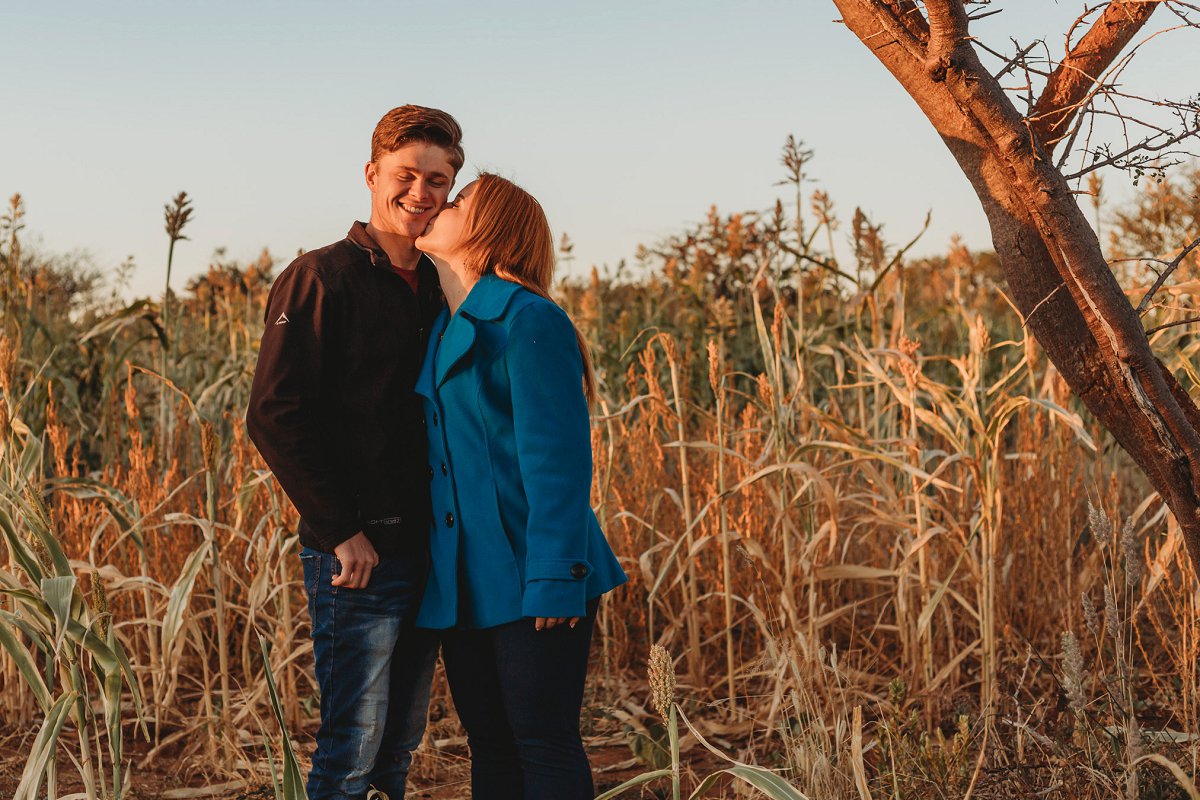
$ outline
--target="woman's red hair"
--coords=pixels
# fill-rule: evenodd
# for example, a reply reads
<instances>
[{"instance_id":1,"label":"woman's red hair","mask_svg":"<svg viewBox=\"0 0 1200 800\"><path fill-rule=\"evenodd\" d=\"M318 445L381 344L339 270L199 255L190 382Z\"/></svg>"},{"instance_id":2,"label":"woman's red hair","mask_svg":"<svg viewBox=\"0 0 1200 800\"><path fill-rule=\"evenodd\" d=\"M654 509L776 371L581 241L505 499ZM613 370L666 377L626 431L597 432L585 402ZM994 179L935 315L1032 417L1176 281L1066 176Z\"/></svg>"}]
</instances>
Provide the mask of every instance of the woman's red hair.
<instances>
[{"instance_id":1,"label":"woman's red hair","mask_svg":"<svg viewBox=\"0 0 1200 800\"><path fill-rule=\"evenodd\" d=\"M476 180L471 199L465 237L461 250L468 265L476 277L491 273L503 279L511 281L552 302L549 293L555 266L553 238L544 210L534 197L511 181L490 173L481 173ZM585 340L576 327L575 332L583 363L584 391L589 404L595 399L595 377Z\"/></svg>"}]
</instances>

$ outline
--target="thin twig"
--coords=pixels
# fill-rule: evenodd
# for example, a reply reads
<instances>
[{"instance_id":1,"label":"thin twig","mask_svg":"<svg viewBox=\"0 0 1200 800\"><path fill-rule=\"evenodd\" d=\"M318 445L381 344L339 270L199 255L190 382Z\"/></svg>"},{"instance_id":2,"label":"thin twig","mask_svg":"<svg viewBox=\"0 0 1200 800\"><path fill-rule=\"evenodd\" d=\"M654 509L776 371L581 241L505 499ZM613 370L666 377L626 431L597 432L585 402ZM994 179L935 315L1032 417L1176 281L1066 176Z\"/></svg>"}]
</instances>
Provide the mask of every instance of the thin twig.
<instances>
[{"instance_id":1,"label":"thin twig","mask_svg":"<svg viewBox=\"0 0 1200 800\"><path fill-rule=\"evenodd\" d=\"M1193 323L1200 322L1200 316L1197 316L1159 325L1146 331L1146 335L1148 336L1159 331L1169 328Z\"/></svg>"},{"instance_id":2,"label":"thin twig","mask_svg":"<svg viewBox=\"0 0 1200 800\"><path fill-rule=\"evenodd\" d=\"M1022 63L1028 53L1034 49L1040 42L1038 39L1022 49L1008 61L1002 69L993 76L996 80L1000 79L1019 63Z\"/></svg>"},{"instance_id":3,"label":"thin twig","mask_svg":"<svg viewBox=\"0 0 1200 800\"><path fill-rule=\"evenodd\" d=\"M1028 315L1025 315L1021 324L1022 330L1028 326L1029 321L1040 308L1057 294L1062 289L1066 287L1066 282L1060 284L1052 290L1032 308Z\"/></svg>"},{"instance_id":4,"label":"thin twig","mask_svg":"<svg viewBox=\"0 0 1200 800\"><path fill-rule=\"evenodd\" d=\"M1158 152L1186 138L1200 133L1200 126L1185 129L1158 146L1149 143L1153 137L1131 147L1106 159L1096 162L1084 169L1072 174L1064 176L1067 181L1074 180L1100 168L1113 165L1129 155L1139 152Z\"/></svg>"},{"instance_id":5,"label":"thin twig","mask_svg":"<svg viewBox=\"0 0 1200 800\"><path fill-rule=\"evenodd\" d=\"M800 251L781 241L778 245L780 249L799 259L807 261L814 265L857 284L857 279L852 275L845 272L832 263L822 259Z\"/></svg>"},{"instance_id":6,"label":"thin twig","mask_svg":"<svg viewBox=\"0 0 1200 800\"><path fill-rule=\"evenodd\" d=\"M1166 267L1143 297L1136 309L1136 313L1140 315L1144 312L1154 295L1158 291L1187 255L1195 249L1200 246L1200 238L1197 238L1185 247Z\"/></svg>"}]
</instances>

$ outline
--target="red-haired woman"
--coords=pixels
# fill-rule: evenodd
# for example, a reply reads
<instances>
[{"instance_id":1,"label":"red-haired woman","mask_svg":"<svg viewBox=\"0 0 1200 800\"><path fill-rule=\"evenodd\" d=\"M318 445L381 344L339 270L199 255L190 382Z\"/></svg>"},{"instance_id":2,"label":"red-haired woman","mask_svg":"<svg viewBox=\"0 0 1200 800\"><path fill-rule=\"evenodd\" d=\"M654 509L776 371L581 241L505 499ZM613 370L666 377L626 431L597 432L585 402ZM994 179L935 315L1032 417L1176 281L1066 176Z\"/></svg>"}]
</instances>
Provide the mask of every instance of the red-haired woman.
<instances>
[{"instance_id":1,"label":"red-haired woman","mask_svg":"<svg viewBox=\"0 0 1200 800\"><path fill-rule=\"evenodd\" d=\"M484 173L444 208L416 244L436 263L448 307L434 324L416 391L425 398L434 520L431 544L431 569L417 624L444 630L442 651L453 699L468 736L472 759L472 792L475 799L582 800L593 798L593 786L578 727L590 639L599 596L627 580L589 505L592 467L588 402L594 389L588 353L570 318L547 297L554 266L553 239L544 213L535 198L505 179Z\"/></svg>"}]
</instances>

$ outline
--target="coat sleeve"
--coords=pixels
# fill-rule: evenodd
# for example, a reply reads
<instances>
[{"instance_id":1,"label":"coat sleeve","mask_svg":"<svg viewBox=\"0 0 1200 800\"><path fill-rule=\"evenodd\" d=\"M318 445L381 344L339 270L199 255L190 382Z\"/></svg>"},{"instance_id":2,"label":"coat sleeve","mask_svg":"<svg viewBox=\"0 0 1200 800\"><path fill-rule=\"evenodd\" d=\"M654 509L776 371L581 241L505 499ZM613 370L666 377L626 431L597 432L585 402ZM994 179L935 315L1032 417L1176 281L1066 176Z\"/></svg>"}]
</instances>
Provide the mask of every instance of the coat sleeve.
<instances>
[{"instance_id":1,"label":"coat sleeve","mask_svg":"<svg viewBox=\"0 0 1200 800\"><path fill-rule=\"evenodd\" d=\"M526 571L521 613L528 617L569 617L585 615L586 579L592 568L586 557L587 552L592 460L589 413L583 391L583 365L572 323L563 311L550 303L535 303L519 311L510 330L506 358L510 381L517 457L529 510L526 532Z\"/></svg>"},{"instance_id":2,"label":"coat sleeve","mask_svg":"<svg viewBox=\"0 0 1200 800\"><path fill-rule=\"evenodd\" d=\"M320 410L325 373L329 368L329 332L333 315L328 291L314 271L295 263L278 278L269 295L265 323L246 419L248 434L307 525L312 530L323 549L329 551L358 532L357 506L346 487L340 485L325 446Z\"/></svg>"}]
</instances>

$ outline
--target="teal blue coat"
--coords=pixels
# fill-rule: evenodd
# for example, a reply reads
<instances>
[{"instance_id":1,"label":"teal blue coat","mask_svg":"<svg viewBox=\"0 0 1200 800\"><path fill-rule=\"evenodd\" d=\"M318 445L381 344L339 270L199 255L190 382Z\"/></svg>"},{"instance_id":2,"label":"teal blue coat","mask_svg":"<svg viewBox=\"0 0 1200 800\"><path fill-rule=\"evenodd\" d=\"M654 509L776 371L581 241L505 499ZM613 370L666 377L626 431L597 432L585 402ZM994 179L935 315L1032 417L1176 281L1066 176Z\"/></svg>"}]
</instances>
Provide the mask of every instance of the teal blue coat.
<instances>
[{"instance_id":1,"label":"teal blue coat","mask_svg":"<svg viewBox=\"0 0 1200 800\"><path fill-rule=\"evenodd\" d=\"M627 580L590 507L592 460L589 414L582 388L582 362L571 321L557 305L509 281L487 274L475 284L453 318L446 309L435 321L416 391L424 398L429 447L433 516L430 572L417 623L426 628L489 627L528 617L583 617L586 602Z\"/></svg>"}]
</instances>

